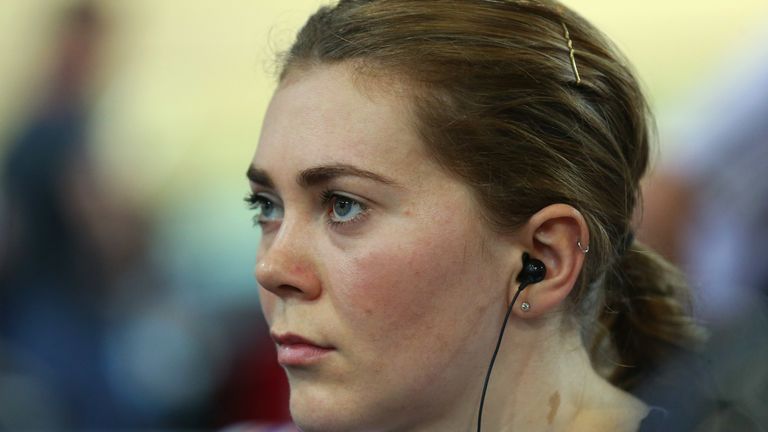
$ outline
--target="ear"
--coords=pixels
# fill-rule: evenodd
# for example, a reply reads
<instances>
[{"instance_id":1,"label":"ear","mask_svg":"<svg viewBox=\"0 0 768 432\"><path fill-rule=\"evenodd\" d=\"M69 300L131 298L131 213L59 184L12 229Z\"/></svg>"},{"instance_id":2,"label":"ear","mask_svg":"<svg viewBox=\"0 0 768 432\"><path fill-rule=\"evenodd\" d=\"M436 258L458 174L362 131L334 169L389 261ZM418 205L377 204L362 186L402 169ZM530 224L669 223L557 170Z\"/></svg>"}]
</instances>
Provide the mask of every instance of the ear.
<instances>
[{"instance_id":1,"label":"ear","mask_svg":"<svg viewBox=\"0 0 768 432\"><path fill-rule=\"evenodd\" d=\"M544 208L532 216L519 232L520 240L531 256L543 262L547 268L544 280L530 285L521 292L515 306L515 314L521 318L535 318L559 309L577 281L584 263L585 252L578 246L579 242L586 251L589 244L589 231L585 220L579 211L567 204L555 204ZM529 311L523 311L519 306L526 301L530 306ZM515 281L512 296L520 285Z\"/></svg>"}]
</instances>

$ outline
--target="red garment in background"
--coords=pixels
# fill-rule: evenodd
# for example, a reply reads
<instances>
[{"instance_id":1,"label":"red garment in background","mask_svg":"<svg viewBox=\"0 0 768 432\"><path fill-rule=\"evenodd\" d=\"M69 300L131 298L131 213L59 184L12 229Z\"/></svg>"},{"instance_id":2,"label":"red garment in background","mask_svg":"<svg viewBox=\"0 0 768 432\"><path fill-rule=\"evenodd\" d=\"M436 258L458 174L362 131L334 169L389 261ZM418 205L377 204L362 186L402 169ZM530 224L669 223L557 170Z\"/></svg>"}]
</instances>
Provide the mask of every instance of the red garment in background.
<instances>
[{"instance_id":1,"label":"red garment in background","mask_svg":"<svg viewBox=\"0 0 768 432\"><path fill-rule=\"evenodd\" d=\"M236 360L218 398L217 421L222 428L233 424L246 422L269 423L283 423L291 421L288 404L289 394L289 388L284 372L277 362L274 344L270 339L261 339L240 354Z\"/></svg>"}]
</instances>

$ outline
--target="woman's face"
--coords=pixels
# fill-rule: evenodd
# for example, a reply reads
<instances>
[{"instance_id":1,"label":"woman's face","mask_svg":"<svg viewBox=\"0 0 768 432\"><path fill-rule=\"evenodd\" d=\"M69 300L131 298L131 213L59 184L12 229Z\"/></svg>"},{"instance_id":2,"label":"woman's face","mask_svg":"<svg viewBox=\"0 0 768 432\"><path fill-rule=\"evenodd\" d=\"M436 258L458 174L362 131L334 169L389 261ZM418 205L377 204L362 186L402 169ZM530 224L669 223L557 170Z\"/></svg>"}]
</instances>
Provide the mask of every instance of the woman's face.
<instances>
[{"instance_id":1,"label":"woman's face","mask_svg":"<svg viewBox=\"0 0 768 432\"><path fill-rule=\"evenodd\" d=\"M364 85L343 66L324 66L289 76L276 91L265 118L262 135L249 174L257 216L263 231L256 266L263 310L278 347L278 359L286 370L291 389L291 412L297 424L306 430L372 430L420 428L449 412L475 411L483 378L501 322L514 266L520 255L511 239L492 233L481 216L480 209L468 187L445 173L428 156L417 135L404 88L382 83Z\"/></svg>"}]
</instances>

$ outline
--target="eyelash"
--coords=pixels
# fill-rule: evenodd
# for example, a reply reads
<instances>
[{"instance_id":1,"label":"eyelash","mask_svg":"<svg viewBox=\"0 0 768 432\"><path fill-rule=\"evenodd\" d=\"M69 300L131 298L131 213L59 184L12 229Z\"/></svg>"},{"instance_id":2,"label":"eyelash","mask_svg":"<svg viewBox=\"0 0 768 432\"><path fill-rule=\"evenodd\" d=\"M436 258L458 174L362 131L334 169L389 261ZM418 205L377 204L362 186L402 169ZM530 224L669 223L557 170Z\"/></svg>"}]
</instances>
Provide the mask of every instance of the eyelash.
<instances>
[{"instance_id":1,"label":"eyelash","mask_svg":"<svg viewBox=\"0 0 768 432\"><path fill-rule=\"evenodd\" d=\"M254 192L249 192L244 199L249 209L254 211L258 211L264 207L268 203L274 204L273 200L267 197ZM252 217L253 226L259 225L263 225L268 222L261 220L261 214L260 212Z\"/></svg>"},{"instance_id":2,"label":"eyelash","mask_svg":"<svg viewBox=\"0 0 768 432\"><path fill-rule=\"evenodd\" d=\"M327 223L332 227L338 227L359 222L367 216L369 211L369 207L359 200L338 193L331 190L324 190L320 195L321 206L325 209L325 213L327 217ZM360 209L360 213L347 221L334 221L330 216L333 212L332 204L340 198L344 200L352 202L358 205ZM266 196L253 192L249 192L243 200L248 204L249 209L257 211L268 203L276 204L274 200ZM260 214L253 216L253 222L254 226L269 223L260 219Z\"/></svg>"}]
</instances>

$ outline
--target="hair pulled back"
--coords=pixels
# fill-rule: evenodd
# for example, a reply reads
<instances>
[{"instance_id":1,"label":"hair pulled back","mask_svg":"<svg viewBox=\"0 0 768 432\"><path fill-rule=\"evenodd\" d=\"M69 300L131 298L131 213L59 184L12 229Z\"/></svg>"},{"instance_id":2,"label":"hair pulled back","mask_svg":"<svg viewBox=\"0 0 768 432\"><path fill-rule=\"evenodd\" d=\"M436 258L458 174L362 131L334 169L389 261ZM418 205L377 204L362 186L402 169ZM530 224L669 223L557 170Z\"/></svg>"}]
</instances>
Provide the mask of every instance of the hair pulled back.
<instances>
[{"instance_id":1,"label":"hair pulled back","mask_svg":"<svg viewBox=\"0 0 768 432\"><path fill-rule=\"evenodd\" d=\"M431 154L451 174L459 177L474 190L489 222L500 231L515 230L542 208L555 203L567 203L582 212L590 231L590 250L578 282L570 296L576 316L600 324L585 326L585 338L591 347L594 366L619 387L629 388L670 354L695 342L700 334L681 304L687 289L678 273L658 256L632 240L631 219L639 198L639 182L648 167L651 113L628 64L597 29L575 13L554 1L492 0L341 0L336 6L321 8L304 26L283 62L281 80L294 71L324 64L348 62L357 72L402 80L411 88L417 129ZM568 28L582 82L576 82L564 28Z\"/></svg>"}]
</instances>

